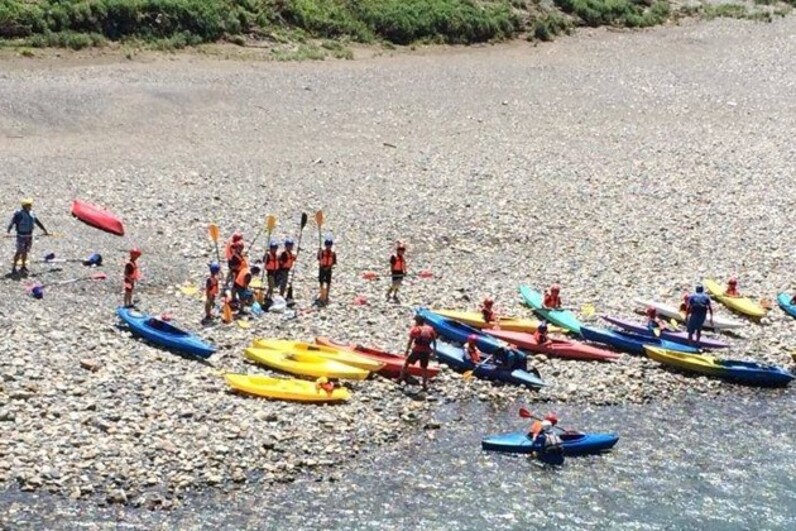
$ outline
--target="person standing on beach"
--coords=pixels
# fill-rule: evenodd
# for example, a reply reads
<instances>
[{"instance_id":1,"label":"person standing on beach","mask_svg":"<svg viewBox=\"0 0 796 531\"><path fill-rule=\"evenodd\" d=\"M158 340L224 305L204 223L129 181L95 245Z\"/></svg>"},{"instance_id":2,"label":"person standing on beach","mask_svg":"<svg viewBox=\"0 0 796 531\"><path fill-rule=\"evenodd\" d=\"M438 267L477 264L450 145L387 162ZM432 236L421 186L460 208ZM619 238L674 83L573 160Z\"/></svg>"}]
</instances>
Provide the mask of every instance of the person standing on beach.
<instances>
[{"instance_id":1,"label":"person standing on beach","mask_svg":"<svg viewBox=\"0 0 796 531\"><path fill-rule=\"evenodd\" d=\"M279 292L280 296L284 297L287 289L288 281L290 276L290 272L294 265L296 260L296 254L293 250L294 246L294 240L288 237L284 242L284 251L279 254L279 268L277 277L277 281L279 288Z\"/></svg>"},{"instance_id":2,"label":"person standing on beach","mask_svg":"<svg viewBox=\"0 0 796 531\"><path fill-rule=\"evenodd\" d=\"M480 311L482 318L485 323L487 328L499 328L497 325L498 317L496 312L494 308L494 299L491 297L486 297L483 301L481 306Z\"/></svg>"},{"instance_id":3,"label":"person standing on beach","mask_svg":"<svg viewBox=\"0 0 796 531\"><path fill-rule=\"evenodd\" d=\"M38 226L42 230L44 235L50 234L32 211L32 207L33 203L31 199L23 199L21 202L21 209L15 212L7 228L7 233L10 233L12 228L16 228L16 250L13 260L11 274L13 275L17 274L17 263L19 262L21 266L19 270L19 274L27 274L27 258L32 246L34 226Z\"/></svg>"},{"instance_id":4,"label":"person standing on beach","mask_svg":"<svg viewBox=\"0 0 796 531\"><path fill-rule=\"evenodd\" d=\"M137 260L142 254L138 248L132 248L129 253L129 260L126 264L124 270L124 308L133 308L133 294L136 282L141 277Z\"/></svg>"},{"instance_id":5,"label":"person standing on beach","mask_svg":"<svg viewBox=\"0 0 796 531\"><path fill-rule=\"evenodd\" d=\"M219 292L219 280L218 276L220 272L220 265L214 262L209 265L210 274L206 280L205 287L206 302L205 303L205 316L203 320L204 323L211 322L213 318L212 311L215 305L216 298Z\"/></svg>"},{"instance_id":6,"label":"person standing on beach","mask_svg":"<svg viewBox=\"0 0 796 531\"><path fill-rule=\"evenodd\" d=\"M401 370L399 381L404 381L406 377L407 368L409 364L419 363L422 369L422 389L427 392L428 376L428 366L432 353L437 350L436 339L436 333L433 328L424 322L421 316L415 315L415 325L410 329L409 338L404 354L405 360Z\"/></svg>"},{"instance_id":7,"label":"person standing on beach","mask_svg":"<svg viewBox=\"0 0 796 531\"><path fill-rule=\"evenodd\" d=\"M227 260L228 270L226 284L229 285L233 283L237 277L239 271L244 263L243 253L245 244L244 243L242 234L235 232L227 243L225 249L225 255Z\"/></svg>"},{"instance_id":8,"label":"person standing on beach","mask_svg":"<svg viewBox=\"0 0 796 531\"><path fill-rule=\"evenodd\" d=\"M319 249L317 257L319 265L319 286L320 292L317 301L318 305L323 306L328 305L329 301L329 295L333 268L337 263L336 253L332 248L334 243L332 237L327 237L324 242L324 249Z\"/></svg>"},{"instance_id":9,"label":"person standing on beach","mask_svg":"<svg viewBox=\"0 0 796 531\"><path fill-rule=\"evenodd\" d=\"M406 247L402 242L397 242L396 253L390 257L391 285L388 289L386 296L388 301L389 301L392 294L392 302L399 303L398 292L407 273L407 264L405 256Z\"/></svg>"},{"instance_id":10,"label":"person standing on beach","mask_svg":"<svg viewBox=\"0 0 796 531\"><path fill-rule=\"evenodd\" d=\"M279 268L279 262L278 249L279 245L277 240L271 240L269 243L269 248L263 258L263 264L266 274L268 287L265 296L265 301L271 301L273 296L274 291L277 285L277 279Z\"/></svg>"},{"instance_id":11,"label":"person standing on beach","mask_svg":"<svg viewBox=\"0 0 796 531\"><path fill-rule=\"evenodd\" d=\"M704 287L700 284L695 287L695 292L688 296L686 304L685 319L687 327L688 337L689 342L693 343L693 337L695 334L697 343L701 340L701 333L706 318L709 313L711 325L713 321L713 312L710 298L704 291Z\"/></svg>"}]
</instances>

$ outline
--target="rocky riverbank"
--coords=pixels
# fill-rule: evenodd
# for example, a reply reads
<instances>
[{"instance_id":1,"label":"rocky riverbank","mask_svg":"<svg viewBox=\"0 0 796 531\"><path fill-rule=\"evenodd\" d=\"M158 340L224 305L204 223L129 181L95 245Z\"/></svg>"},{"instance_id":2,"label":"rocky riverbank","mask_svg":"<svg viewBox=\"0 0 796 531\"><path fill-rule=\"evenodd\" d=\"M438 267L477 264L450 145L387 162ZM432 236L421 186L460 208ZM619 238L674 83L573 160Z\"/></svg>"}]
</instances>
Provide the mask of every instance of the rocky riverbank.
<instances>
[{"instance_id":1,"label":"rocky riverbank","mask_svg":"<svg viewBox=\"0 0 796 531\"><path fill-rule=\"evenodd\" d=\"M184 57L92 64L49 61L3 63L0 109L0 175L9 214L19 197L34 196L41 221L64 237L37 240L32 254L83 257L94 251L104 254L107 281L50 287L39 302L26 295L24 281L1 280L0 482L27 490L46 490L72 497L156 507L170 506L189 490L240 483L289 481L305 471L334 482L336 464L418 429L435 430L437 404L466 398L601 405L676 399L686 393L734 395L793 391L759 391L666 371L650 360L628 356L613 364L533 359L549 386L538 393L443 374L424 398L380 378L354 384L350 404L314 407L247 398L229 393L220 375L227 371L268 373L243 361L242 350L254 336L277 336L308 340L323 335L402 350L414 306L472 308L489 293L505 313L529 316L515 295L518 283L563 284L565 305L593 304L598 312L630 316L635 296L675 301L701 277L739 275L742 291L771 298L791 285L793 166L794 19L787 18L765 26L726 20L634 34L592 32L540 49L519 45L319 65L259 65ZM329 308L290 320L272 314L254 322L251 329L200 326L202 303L176 289L187 280L200 283L212 251L205 233L208 222L252 236L268 212L279 216L278 237L295 232L300 212L324 208L340 259ZM122 251L133 244L143 248L140 308L155 314L166 312L221 348L208 364L182 359L139 342L118 326L113 311L120 302ZM788 365L794 322L775 308L764 321L741 329L727 354ZM408 242L410 269L431 269L435 278L409 282L400 307L383 301L386 281L363 281L361 271L383 268L396 238ZM69 218L69 200L77 195L121 214L129 230L125 240L99 233ZM34 280L45 283L83 274L82 266L33 264ZM304 254L297 279L298 298L308 304L314 293L314 267ZM307 228L305 250L318 236ZM358 294L369 300L365 307L352 304Z\"/></svg>"}]
</instances>

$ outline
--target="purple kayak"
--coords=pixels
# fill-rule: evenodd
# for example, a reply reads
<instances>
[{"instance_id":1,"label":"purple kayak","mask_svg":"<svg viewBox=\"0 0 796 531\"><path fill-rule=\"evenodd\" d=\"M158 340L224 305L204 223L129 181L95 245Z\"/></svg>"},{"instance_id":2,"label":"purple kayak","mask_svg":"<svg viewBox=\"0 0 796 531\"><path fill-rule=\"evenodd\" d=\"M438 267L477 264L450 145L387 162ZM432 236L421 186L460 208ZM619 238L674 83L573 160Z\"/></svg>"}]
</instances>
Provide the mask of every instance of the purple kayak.
<instances>
[{"instance_id":1,"label":"purple kayak","mask_svg":"<svg viewBox=\"0 0 796 531\"><path fill-rule=\"evenodd\" d=\"M644 335L655 336L652 332L648 330L644 324L637 321L632 321L604 315L601 315L602 319L622 329ZM663 330L660 335L661 338L675 343L689 345L688 336L687 332L678 332ZM700 348L710 349L727 348L731 345L718 340L707 338L703 335L700 342L696 343Z\"/></svg>"}]
</instances>

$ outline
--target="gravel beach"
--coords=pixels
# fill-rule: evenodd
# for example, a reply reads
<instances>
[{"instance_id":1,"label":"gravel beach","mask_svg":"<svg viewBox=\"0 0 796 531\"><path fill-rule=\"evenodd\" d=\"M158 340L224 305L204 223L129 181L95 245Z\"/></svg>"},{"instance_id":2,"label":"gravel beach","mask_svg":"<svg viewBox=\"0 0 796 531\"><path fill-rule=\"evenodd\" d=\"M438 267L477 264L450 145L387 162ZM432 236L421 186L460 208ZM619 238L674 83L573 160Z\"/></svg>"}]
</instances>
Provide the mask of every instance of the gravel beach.
<instances>
[{"instance_id":1,"label":"gravel beach","mask_svg":"<svg viewBox=\"0 0 796 531\"><path fill-rule=\"evenodd\" d=\"M255 337L278 336L309 341L318 334L402 351L414 306L472 309L488 294L505 313L530 317L517 298L517 285L562 283L564 304L630 317L635 296L675 302L701 278L738 275L742 292L773 300L779 291L792 289L796 108L796 17L765 24L726 19L637 32L590 31L547 45L514 44L463 49L435 49L356 60L292 64L220 60L192 54L114 58L3 59L0 66L0 178L8 218L27 195L44 224L64 237L36 240L32 254L76 258L102 252L109 280L50 287L41 301L26 295L26 281L53 282L87 273L79 264L33 264L29 280L0 279L0 484L113 503L168 508L193 489L237 483L290 481L306 471L334 481L334 465L413 430L435 430L434 408L462 398L599 405L675 400L687 393L714 395L782 394L793 390L757 390L667 371L651 360L626 355L613 364L532 359L549 385L539 393L472 380L444 371L427 396L416 396L382 377L351 384L351 402L331 408L274 402L231 394L221 376L225 372L270 373L243 360L243 348ZM219 223L224 237L239 229L250 239L268 212L280 218L276 236L295 235L300 213L323 208L339 259L328 308L289 320L275 314L253 321L251 329L200 326L203 302L176 289L183 282L201 283L213 252L205 231L209 222ZM166 313L220 347L208 364L180 358L136 340L116 324L125 251L134 244L143 249L139 308L154 314ZM718 356L745 357L790 366L794 321L776 308L758 324L752 322L728 338L734 346ZM410 271L431 270L435 278L407 281L400 305L384 302L387 280L363 281L363 270L385 271L396 239L407 242ZM123 217L128 234L122 239L90 229L68 216L73 196L101 205ZM296 280L297 297L306 308L316 293L315 226L308 225ZM2 259L10 265L14 240L6 239ZM353 305L359 294L370 304Z\"/></svg>"}]
</instances>

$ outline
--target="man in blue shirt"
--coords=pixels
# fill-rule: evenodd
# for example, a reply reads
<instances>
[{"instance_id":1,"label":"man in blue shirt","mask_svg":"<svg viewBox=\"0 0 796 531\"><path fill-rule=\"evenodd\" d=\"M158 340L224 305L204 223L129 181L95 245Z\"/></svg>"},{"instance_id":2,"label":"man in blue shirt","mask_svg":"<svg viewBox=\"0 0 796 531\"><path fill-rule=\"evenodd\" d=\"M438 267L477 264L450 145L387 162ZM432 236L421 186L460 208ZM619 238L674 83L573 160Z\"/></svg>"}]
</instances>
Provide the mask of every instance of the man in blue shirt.
<instances>
[{"instance_id":1,"label":"man in blue shirt","mask_svg":"<svg viewBox=\"0 0 796 531\"><path fill-rule=\"evenodd\" d=\"M685 318L687 326L688 336L689 342L693 342L693 335L696 334L696 339L698 343L701 339L701 332L707 315L710 314L710 323L713 324L713 312L710 297L704 293L704 289L702 285L695 286L695 292L688 296L686 304L686 314Z\"/></svg>"},{"instance_id":2,"label":"man in blue shirt","mask_svg":"<svg viewBox=\"0 0 796 531\"><path fill-rule=\"evenodd\" d=\"M17 262L19 261L21 265L18 273L25 274L28 272L26 265L27 257L32 245L34 226L38 226L43 231L44 235L48 235L47 230L32 212L32 200L28 199L23 199L21 203L22 208L14 214L7 228L7 233L10 233L12 228L16 228L16 252L14 256L11 274L17 274Z\"/></svg>"}]
</instances>

